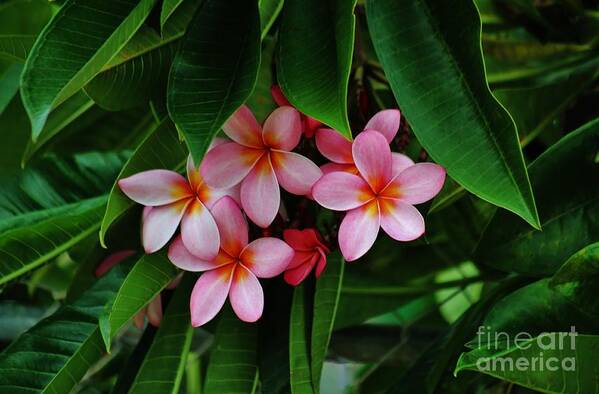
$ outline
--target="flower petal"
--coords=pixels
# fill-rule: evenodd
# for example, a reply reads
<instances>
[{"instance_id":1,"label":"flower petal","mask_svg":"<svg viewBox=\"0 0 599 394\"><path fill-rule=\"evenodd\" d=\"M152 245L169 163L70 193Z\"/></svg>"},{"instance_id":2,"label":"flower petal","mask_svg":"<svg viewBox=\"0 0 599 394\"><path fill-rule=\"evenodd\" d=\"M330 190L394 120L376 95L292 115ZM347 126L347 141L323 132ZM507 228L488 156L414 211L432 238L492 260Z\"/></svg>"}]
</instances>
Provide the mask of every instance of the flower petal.
<instances>
[{"instance_id":1,"label":"flower petal","mask_svg":"<svg viewBox=\"0 0 599 394\"><path fill-rule=\"evenodd\" d=\"M168 204L183 199L192 195L192 191L188 183L184 177L177 173L172 171L159 169L141 172L126 178L120 179L118 185L125 195L136 202L148 206L158 206Z\"/></svg>"},{"instance_id":2,"label":"flower petal","mask_svg":"<svg viewBox=\"0 0 599 394\"><path fill-rule=\"evenodd\" d=\"M322 175L321 169L309 159L296 153L275 150L271 150L270 158L279 184L288 192L297 195L305 195L310 193L311 189L314 184Z\"/></svg>"},{"instance_id":3,"label":"flower petal","mask_svg":"<svg viewBox=\"0 0 599 394\"><path fill-rule=\"evenodd\" d=\"M223 124L222 128L226 135L230 137L234 141L240 144L248 147L259 148L263 147L262 138L262 129L249 108L245 105L243 105Z\"/></svg>"},{"instance_id":4,"label":"flower petal","mask_svg":"<svg viewBox=\"0 0 599 394\"><path fill-rule=\"evenodd\" d=\"M392 177L399 175L402 171L411 166L415 164L412 159L407 156L400 153L392 152Z\"/></svg>"},{"instance_id":5,"label":"flower petal","mask_svg":"<svg viewBox=\"0 0 599 394\"><path fill-rule=\"evenodd\" d=\"M183 217L181 227L181 233L183 242L188 250L193 254L205 260L212 260L218 253L220 245L220 240L219 231L216 223L210 211L195 197L188 207L186 212Z\"/></svg>"},{"instance_id":6,"label":"flower petal","mask_svg":"<svg viewBox=\"0 0 599 394\"><path fill-rule=\"evenodd\" d=\"M261 317L264 305L264 296L262 288L256 276L249 270L239 263L235 270L230 292L230 301L234 311L241 320L247 322L255 322Z\"/></svg>"},{"instance_id":7,"label":"flower petal","mask_svg":"<svg viewBox=\"0 0 599 394\"><path fill-rule=\"evenodd\" d=\"M312 138L318 129L323 126L323 123L311 117L307 116L303 116L302 123L303 131L304 135L308 138Z\"/></svg>"},{"instance_id":8,"label":"flower petal","mask_svg":"<svg viewBox=\"0 0 599 394\"><path fill-rule=\"evenodd\" d=\"M291 106L283 106L274 110L267 118L264 123L262 136L264 144L272 148L290 151L296 147L300 139L302 131L302 126L299 112Z\"/></svg>"},{"instance_id":9,"label":"flower petal","mask_svg":"<svg viewBox=\"0 0 599 394\"><path fill-rule=\"evenodd\" d=\"M273 98L273 99L278 106L291 106L291 105L284 95L281 89L278 85L273 85L271 88L271 94Z\"/></svg>"},{"instance_id":10,"label":"flower petal","mask_svg":"<svg viewBox=\"0 0 599 394\"><path fill-rule=\"evenodd\" d=\"M305 263L300 265L296 267L285 271L284 276L284 280L289 284L293 286L297 286L309 275L317 261L320 256L316 253L311 256Z\"/></svg>"},{"instance_id":11,"label":"flower petal","mask_svg":"<svg viewBox=\"0 0 599 394\"><path fill-rule=\"evenodd\" d=\"M259 278L271 278L283 272L287 267L291 261L294 255L293 249L283 241L279 239L270 237L265 237L253 241L241 252L240 257L241 262Z\"/></svg>"},{"instance_id":12,"label":"flower petal","mask_svg":"<svg viewBox=\"0 0 599 394\"><path fill-rule=\"evenodd\" d=\"M243 209L251 220L260 227L265 228L269 226L277 215L280 203L280 193L277 179L270 163L269 155L264 155L261 160L257 163L247 176L242 182L240 196Z\"/></svg>"},{"instance_id":13,"label":"flower petal","mask_svg":"<svg viewBox=\"0 0 599 394\"><path fill-rule=\"evenodd\" d=\"M341 164L353 164L352 151L352 142L345 138L338 132L329 128L321 128L316 131L316 146L321 154L333 162Z\"/></svg>"},{"instance_id":14,"label":"flower petal","mask_svg":"<svg viewBox=\"0 0 599 394\"><path fill-rule=\"evenodd\" d=\"M389 144L393 139L397 133L400 125L401 115L399 110L393 109L389 109L380 111L373 116L368 122L365 127L365 131L367 129L375 130L382 134L386 139Z\"/></svg>"},{"instance_id":15,"label":"flower petal","mask_svg":"<svg viewBox=\"0 0 599 394\"><path fill-rule=\"evenodd\" d=\"M381 221L381 226L386 233L391 237L399 241L410 241L419 237L424 233L425 227L424 220L418 210L413 206L401 201L392 199L385 199L380 199Z\"/></svg>"},{"instance_id":16,"label":"flower petal","mask_svg":"<svg viewBox=\"0 0 599 394\"><path fill-rule=\"evenodd\" d=\"M359 176L343 172L332 172L325 175L318 180L313 187L312 194L315 200L321 205L326 208L339 211L344 211L356 208L375 198L367 183Z\"/></svg>"},{"instance_id":17,"label":"flower petal","mask_svg":"<svg viewBox=\"0 0 599 394\"><path fill-rule=\"evenodd\" d=\"M283 237L286 243L291 246L294 250L299 251L311 251L321 244L318 234L315 229L311 228L302 230L294 229L285 229L283 233Z\"/></svg>"},{"instance_id":18,"label":"flower petal","mask_svg":"<svg viewBox=\"0 0 599 394\"><path fill-rule=\"evenodd\" d=\"M147 306L143 308L134 316L134 323L136 327L140 330L144 329L145 319L147 310Z\"/></svg>"},{"instance_id":19,"label":"flower petal","mask_svg":"<svg viewBox=\"0 0 599 394\"><path fill-rule=\"evenodd\" d=\"M204 182L200 174L199 167L194 164L191 154L190 156L189 154L186 167L187 178L192 190L196 192L201 184Z\"/></svg>"},{"instance_id":20,"label":"flower petal","mask_svg":"<svg viewBox=\"0 0 599 394\"><path fill-rule=\"evenodd\" d=\"M327 163L321 166L320 168L323 174L327 174L331 172L346 172L351 174L358 175L359 173L357 167L353 164L340 164L330 162L332 163Z\"/></svg>"},{"instance_id":21,"label":"flower petal","mask_svg":"<svg viewBox=\"0 0 599 394\"><path fill-rule=\"evenodd\" d=\"M155 327L159 327L163 316L161 296L159 293L152 301L148 304L146 312L148 320L151 325Z\"/></svg>"},{"instance_id":22,"label":"flower petal","mask_svg":"<svg viewBox=\"0 0 599 394\"><path fill-rule=\"evenodd\" d=\"M162 248L171 238L175 232L187 208L192 199L186 199L162 206L153 208L143 220L142 231L142 242L146 253L152 253Z\"/></svg>"},{"instance_id":23,"label":"flower petal","mask_svg":"<svg viewBox=\"0 0 599 394\"><path fill-rule=\"evenodd\" d=\"M347 213L340 225L338 238L341 251L346 261L353 261L363 256L373 245L377 237L380 225L380 215L377 201L375 200L363 206L352 210Z\"/></svg>"},{"instance_id":24,"label":"flower petal","mask_svg":"<svg viewBox=\"0 0 599 394\"><path fill-rule=\"evenodd\" d=\"M391 178L392 172L392 162L391 153L388 142L385 139L382 134L371 130L365 130L357 136L352 146L352 153L354 161L361 175L369 184L375 193L380 191L387 184Z\"/></svg>"},{"instance_id":25,"label":"flower petal","mask_svg":"<svg viewBox=\"0 0 599 394\"><path fill-rule=\"evenodd\" d=\"M201 174L205 181L210 187L217 188L229 188L234 186L243 180L264 153L264 150L250 148L240 145L235 142L229 142L218 146L208 152L204 158L200 167Z\"/></svg>"},{"instance_id":26,"label":"flower petal","mask_svg":"<svg viewBox=\"0 0 599 394\"><path fill-rule=\"evenodd\" d=\"M192 326L197 327L202 325L213 319L223 306L228 296L236 264L230 264L225 266L206 272L200 276L193 289L190 300L190 307Z\"/></svg>"},{"instance_id":27,"label":"flower petal","mask_svg":"<svg viewBox=\"0 0 599 394\"><path fill-rule=\"evenodd\" d=\"M381 193L382 196L398 199L409 204L419 204L428 201L438 194L442 187L445 179L445 170L441 166L431 163L419 163L409 167L403 171L395 178L390 183Z\"/></svg>"},{"instance_id":28,"label":"flower petal","mask_svg":"<svg viewBox=\"0 0 599 394\"><path fill-rule=\"evenodd\" d=\"M317 263L315 273L316 278L319 278L326 266L327 261L325 252L319 248L318 250L320 256Z\"/></svg>"},{"instance_id":29,"label":"flower petal","mask_svg":"<svg viewBox=\"0 0 599 394\"><path fill-rule=\"evenodd\" d=\"M237 257L248 243L248 224L236 202L231 197L224 197L213 206L212 213L217 224L220 235L221 248L232 256Z\"/></svg>"},{"instance_id":30,"label":"flower petal","mask_svg":"<svg viewBox=\"0 0 599 394\"><path fill-rule=\"evenodd\" d=\"M135 254L135 250L123 250L116 252L109 255L97 266L94 272L95 277L99 278L105 274L115 265L119 263L123 260Z\"/></svg>"},{"instance_id":31,"label":"flower petal","mask_svg":"<svg viewBox=\"0 0 599 394\"><path fill-rule=\"evenodd\" d=\"M236 260L226 253L222 251L217 255L215 259L208 261L202 259L190 253L183 243L181 236L179 236L169 245L168 258L174 265L183 270L193 272L200 272L214 269L231 263Z\"/></svg>"},{"instance_id":32,"label":"flower petal","mask_svg":"<svg viewBox=\"0 0 599 394\"><path fill-rule=\"evenodd\" d=\"M309 252L301 251L295 251L293 257L286 268L286 270L288 270L296 268L310 261L316 252L312 251L307 251Z\"/></svg>"}]
</instances>

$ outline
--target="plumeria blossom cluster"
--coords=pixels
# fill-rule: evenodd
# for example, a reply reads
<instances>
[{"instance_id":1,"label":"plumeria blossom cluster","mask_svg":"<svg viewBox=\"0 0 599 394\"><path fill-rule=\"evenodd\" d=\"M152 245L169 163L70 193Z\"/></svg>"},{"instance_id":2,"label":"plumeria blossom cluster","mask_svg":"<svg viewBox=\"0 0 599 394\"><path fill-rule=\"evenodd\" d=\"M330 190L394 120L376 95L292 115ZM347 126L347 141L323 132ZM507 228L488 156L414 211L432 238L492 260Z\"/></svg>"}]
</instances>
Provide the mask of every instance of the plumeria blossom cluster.
<instances>
[{"instance_id":1,"label":"plumeria blossom cluster","mask_svg":"<svg viewBox=\"0 0 599 394\"><path fill-rule=\"evenodd\" d=\"M169 243L168 256L172 263L184 271L201 272L192 292L190 302L192 325L200 326L213 319L228 299L237 316L243 321L254 322L261 317L264 305L264 294L258 278L271 278L283 273L284 280L291 285L299 285L313 270L317 279L324 270L331 246L315 228L283 229L282 239L266 236L251 240L248 219L264 234L272 234L271 227L278 213L284 211L280 190L312 200L327 209L346 212L339 227L337 238L340 251L348 262L363 256L373 245L381 228L391 237L400 241L411 241L424 234L424 220L414 205L428 201L440 191L445 179L445 169L433 163L415 163L405 155L391 152L390 145L400 127L399 110L384 110L374 115L353 142L314 119L302 114L289 104L278 87L273 87L272 94L278 106L260 126L248 106L243 106L226 121L222 128L229 140L215 140L199 167L189 157L186 178L176 172L160 169L145 171L120 180L118 185L128 197L145 206L142 218L142 242L146 253L153 253ZM309 158L295 151L303 137L314 138L317 149L329 162L319 167ZM326 234L330 242L336 234Z\"/></svg>"}]
</instances>

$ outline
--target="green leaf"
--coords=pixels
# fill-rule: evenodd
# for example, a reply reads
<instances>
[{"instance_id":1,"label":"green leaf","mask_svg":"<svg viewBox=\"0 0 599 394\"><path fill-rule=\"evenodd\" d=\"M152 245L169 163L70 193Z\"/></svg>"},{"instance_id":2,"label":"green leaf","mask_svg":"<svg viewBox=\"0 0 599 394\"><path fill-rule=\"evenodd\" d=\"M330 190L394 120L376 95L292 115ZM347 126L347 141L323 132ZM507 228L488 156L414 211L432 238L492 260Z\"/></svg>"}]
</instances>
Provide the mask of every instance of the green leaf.
<instances>
[{"instance_id":1,"label":"green leaf","mask_svg":"<svg viewBox=\"0 0 599 394\"><path fill-rule=\"evenodd\" d=\"M321 277L317 279L314 300L314 307L311 340L311 374L315 393L320 392L320 382L323 364L326 357L327 351L333 328L342 285L345 262L339 253L335 252L327 257L327 266Z\"/></svg>"},{"instance_id":2,"label":"green leaf","mask_svg":"<svg viewBox=\"0 0 599 394\"><path fill-rule=\"evenodd\" d=\"M57 256L99 229L101 217L106 200L103 196L74 205L61 215L52 217L37 223L7 231L0 235L0 255L4 256L0 262L0 284L10 281L38 267L49 260Z\"/></svg>"},{"instance_id":3,"label":"green leaf","mask_svg":"<svg viewBox=\"0 0 599 394\"><path fill-rule=\"evenodd\" d=\"M274 22L282 9L283 5L283 0L258 0L260 17L261 27L261 36L263 40L268 33Z\"/></svg>"},{"instance_id":4,"label":"green leaf","mask_svg":"<svg viewBox=\"0 0 599 394\"><path fill-rule=\"evenodd\" d=\"M254 87L258 73L260 58L260 24L257 3L252 1L238 0L227 2L215 0L206 0L189 27L182 44L175 58L169 77L167 104L169 114L183 135L195 162L200 162L214 136L223 124L250 95Z\"/></svg>"},{"instance_id":5,"label":"green leaf","mask_svg":"<svg viewBox=\"0 0 599 394\"><path fill-rule=\"evenodd\" d=\"M559 121L559 116L580 94L584 90L592 83L593 75L589 74L575 75L566 81L538 87L534 87L506 89L498 89L493 92L496 98L507 108L517 124L521 137L522 147L526 146L539 135L552 128L556 128L561 131L561 125Z\"/></svg>"},{"instance_id":6,"label":"green leaf","mask_svg":"<svg viewBox=\"0 0 599 394\"><path fill-rule=\"evenodd\" d=\"M486 229L475 253L475 261L489 265L504 271L511 271L533 276L552 275L567 258L583 247L598 239L599 235L599 190L596 186L599 182L599 167L595 159L599 142L599 120L595 120L567 135L537 158L529 168L534 189L539 197L537 200L543 231L532 230L515 217L506 212L497 212ZM556 187L556 179L559 179L559 187Z\"/></svg>"},{"instance_id":7,"label":"green leaf","mask_svg":"<svg viewBox=\"0 0 599 394\"><path fill-rule=\"evenodd\" d=\"M69 156L49 155L17 174L10 174L1 178L3 186L0 190L0 232L9 228L17 227L20 222L32 222L24 219L25 215L61 207L105 194L114 180L126 157L126 152L112 152L106 153L88 152ZM40 218L49 216L44 214Z\"/></svg>"},{"instance_id":8,"label":"green leaf","mask_svg":"<svg viewBox=\"0 0 599 394\"><path fill-rule=\"evenodd\" d=\"M24 166L40 148L71 124L79 119L92 108L94 103L83 91L79 91L64 102L51 112L45 124L36 141L29 140L22 157L22 166Z\"/></svg>"},{"instance_id":9,"label":"green leaf","mask_svg":"<svg viewBox=\"0 0 599 394\"><path fill-rule=\"evenodd\" d=\"M69 393L94 363L100 359L103 354L102 340L97 320L105 305L114 295L127 272L128 264L118 264L107 275L97 281L93 286L74 302L63 306L51 316L43 320L21 336L0 354L0 386L2 390L14 392Z\"/></svg>"},{"instance_id":10,"label":"green leaf","mask_svg":"<svg viewBox=\"0 0 599 394\"><path fill-rule=\"evenodd\" d=\"M142 24L152 9L156 0L145 0L137 1L95 0L83 4L74 0L68 0L39 36L27 60L22 76L22 98L32 124L32 134L34 141L38 137L51 110L79 90L97 74L116 55Z\"/></svg>"},{"instance_id":11,"label":"green leaf","mask_svg":"<svg viewBox=\"0 0 599 394\"><path fill-rule=\"evenodd\" d=\"M189 300L189 295L194 284L193 277L188 275L182 281L169 302L159 328L128 393L149 394L178 393L187 361L187 357L191 344L193 329L190 323Z\"/></svg>"},{"instance_id":12,"label":"green leaf","mask_svg":"<svg viewBox=\"0 0 599 394\"><path fill-rule=\"evenodd\" d=\"M355 17L353 13L356 0L312 0L308 1L290 0L285 2L279 30L277 75L279 84L287 99L302 112L320 121L337 130L351 140L352 136L347 114L348 84L354 47Z\"/></svg>"},{"instance_id":13,"label":"green leaf","mask_svg":"<svg viewBox=\"0 0 599 394\"><path fill-rule=\"evenodd\" d=\"M478 12L471 0L452 2L421 1L367 0L368 23L373 42L398 103L423 147L435 161L444 166L450 176L472 193L494 204L516 213L536 228L540 226L534 200L513 120L507 112L493 97L487 85L480 44L481 28Z\"/></svg>"},{"instance_id":14,"label":"green leaf","mask_svg":"<svg viewBox=\"0 0 599 394\"><path fill-rule=\"evenodd\" d=\"M596 280L599 273L599 242L596 242L585 247L572 256L563 264L550 281L550 285L559 289L566 284L579 281Z\"/></svg>"},{"instance_id":15,"label":"green leaf","mask_svg":"<svg viewBox=\"0 0 599 394\"><path fill-rule=\"evenodd\" d=\"M454 374L467 370L476 371L532 389L547 393L591 393L596 391L599 367L595 360L599 349L599 336L589 335L581 335L573 336L563 332L552 332L535 338L522 340L518 345L499 350L492 347L482 347L461 355L456 366ZM536 368L532 367L534 359ZM521 368L514 366L519 364Z\"/></svg>"},{"instance_id":16,"label":"green leaf","mask_svg":"<svg viewBox=\"0 0 599 394\"><path fill-rule=\"evenodd\" d=\"M0 56L12 61L15 61L20 63L24 63L27 57L29 52L35 41L37 35L25 34L0 34Z\"/></svg>"},{"instance_id":17,"label":"green leaf","mask_svg":"<svg viewBox=\"0 0 599 394\"><path fill-rule=\"evenodd\" d=\"M215 339L209 360L205 380L204 394L255 393L258 385L257 350L257 334L256 325L245 323L240 320L228 306L220 312L221 316L215 331Z\"/></svg>"},{"instance_id":18,"label":"green leaf","mask_svg":"<svg viewBox=\"0 0 599 394\"><path fill-rule=\"evenodd\" d=\"M156 125L149 129L147 135L124 166L118 176L111 189L100 231L100 241L104 247L106 234L111 225L128 210L136 204L123 194L117 184L118 180L143 171L160 168L164 169L179 170L183 168L187 157L187 153L184 146L180 143L177 132L171 122L167 119L160 124Z\"/></svg>"},{"instance_id":19,"label":"green leaf","mask_svg":"<svg viewBox=\"0 0 599 394\"><path fill-rule=\"evenodd\" d=\"M162 29L162 37L153 29L147 26L142 26L125 46L97 76L86 85L85 90L95 102L103 108L114 111L147 105L149 101L163 99L166 95L166 86L171 65L180 41L200 2L195 0L185 2L173 12L167 23Z\"/></svg>"},{"instance_id":20,"label":"green leaf","mask_svg":"<svg viewBox=\"0 0 599 394\"><path fill-rule=\"evenodd\" d=\"M252 94L247 100L246 104L252 111L258 122L262 123L273 110L277 107L271 95L271 88L273 84L272 67L272 63L276 40L270 37L268 37L263 40L260 68L257 83Z\"/></svg>"},{"instance_id":21,"label":"green leaf","mask_svg":"<svg viewBox=\"0 0 599 394\"><path fill-rule=\"evenodd\" d=\"M184 1L185 0L164 0L162 4L161 12L160 17L160 22L161 30L163 30L165 25L167 21ZM192 1L187 0L187 2L195 1L197 0L190 0Z\"/></svg>"},{"instance_id":22,"label":"green leaf","mask_svg":"<svg viewBox=\"0 0 599 394\"><path fill-rule=\"evenodd\" d=\"M290 332L289 339L290 375L291 392L294 394L310 394L314 393L313 382L311 374L310 357L310 339L309 335L311 322L310 320L308 303L306 299L308 295L305 289L306 284L300 284L294 291L289 328Z\"/></svg>"},{"instance_id":23,"label":"green leaf","mask_svg":"<svg viewBox=\"0 0 599 394\"><path fill-rule=\"evenodd\" d=\"M0 61L0 114L2 114L15 96L19 88L19 78L23 67L21 64L7 63Z\"/></svg>"},{"instance_id":24,"label":"green leaf","mask_svg":"<svg viewBox=\"0 0 599 394\"><path fill-rule=\"evenodd\" d=\"M107 304L104 312L99 318L101 333L107 349L110 352L111 340L122 326L134 316L145 306L151 302L175 277L179 271L167 258L165 252L143 255L132 268L119 289L113 303Z\"/></svg>"}]
</instances>

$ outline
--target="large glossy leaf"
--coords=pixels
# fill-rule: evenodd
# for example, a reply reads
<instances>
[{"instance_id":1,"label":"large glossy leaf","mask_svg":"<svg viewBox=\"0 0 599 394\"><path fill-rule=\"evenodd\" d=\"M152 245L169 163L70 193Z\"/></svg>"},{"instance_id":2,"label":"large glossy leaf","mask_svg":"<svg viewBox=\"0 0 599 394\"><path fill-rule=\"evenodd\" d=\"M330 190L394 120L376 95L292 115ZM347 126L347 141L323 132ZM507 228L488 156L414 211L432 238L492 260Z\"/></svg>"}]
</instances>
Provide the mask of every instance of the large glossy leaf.
<instances>
[{"instance_id":1,"label":"large glossy leaf","mask_svg":"<svg viewBox=\"0 0 599 394\"><path fill-rule=\"evenodd\" d=\"M93 102L83 91L79 91L64 102L51 112L45 124L36 141L29 140L22 158L23 167L40 148L75 121L80 120L80 117L89 111L93 106Z\"/></svg>"},{"instance_id":2,"label":"large glossy leaf","mask_svg":"<svg viewBox=\"0 0 599 394\"><path fill-rule=\"evenodd\" d=\"M99 229L101 217L105 204L105 197L100 197L70 207L66 212L62 211L60 216L54 216L37 223L7 231L0 235L0 253L3 257L0 263L0 285L27 273L60 254Z\"/></svg>"},{"instance_id":3,"label":"large glossy leaf","mask_svg":"<svg viewBox=\"0 0 599 394\"><path fill-rule=\"evenodd\" d=\"M599 190L596 186L599 182L599 166L596 161L596 156L599 145L599 120L595 120L563 138L544 153L530 165L531 180L538 196L537 202L543 228L542 232L531 229L515 217L505 212L497 212L487 228L476 251L475 260L505 271L512 271L534 276L552 275L566 259L579 249L598 239L599 235ZM555 187L558 179L560 187Z\"/></svg>"},{"instance_id":4,"label":"large glossy leaf","mask_svg":"<svg viewBox=\"0 0 599 394\"><path fill-rule=\"evenodd\" d=\"M5 230L9 228L18 226L26 214L53 208L58 208L65 205L105 194L108 190L127 156L127 152L114 152L108 153L89 152L65 157L50 155L22 171L2 178L3 186L0 190L0 229Z\"/></svg>"},{"instance_id":5,"label":"large glossy leaf","mask_svg":"<svg viewBox=\"0 0 599 394\"><path fill-rule=\"evenodd\" d=\"M228 305L220 314L220 319L216 327L214 344L209 360L205 380L204 394L239 393L255 393L258 385L257 348L257 338L256 325L241 322Z\"/></svg>"},{"instance_id":6,"label":"large glossy leaf","mask_svg":"<svg viewBox=\"0 0 599 394\"><path fill-rule=\"evenodd\" d=\"M494 99L487 85L480 44L481 25L477 11L471 0L461 0L456 2L371 0L367 2L368 24L376 51L384 68L398 103L423 147L433 159L446 168L449 175L472 193L494 204L516 213L536 228L540 226L533 196L513 121L503 107Z\"/></svg>"},{"instance_id":7,"label":"large glossy leaf","mask_svg":"<svg viewBox=\"0 0 599 394\"><path fill-rule=\"evenodd\" d=\"M563 264L550 281L550 285L562 291L567 296L572 296L575 292L576 288L572 289L564 285L574 282L580 287L583 283L580 282L595 281L598 279L599 271L599 241L585 247L573 255Z\"/></svg>"},{"instance_id":8,"label":"large glossy leaf","mask_svg":"<svg viewBox=\"0 0 599 394\"><path fill-rule=\"evenodd\" d=\"M9 60L24 63L31 48L35 42L36 36L30 34L26 35L20 34L0 34L0 56Z\"/></svg>"},{"instance_id":9,"label":"large glossy leaf","mask_svg":"<svg viewBox=\"0 0 599 394\"><path fill-rule=\"evenodd\" d=\"M97 74L120 51L141 25L150 12L156 0L133 1L95 0L84 3L68 0L39 36L27 60L22 77L22 98L32 124L32 134L34 141L41 131L51 110L79 90Z\"/></svg>"},{"instance_id":10,"label":"large glossy leaf","mask_svg":"<svg viewBox=\"0 0 599 394\"><path fill-rule=\"evenodd\" d=\"M53 393L69 393L90 368L103 354L102 340L97 320L105 305L114 295L127 272L128 265L120 264L99 280L87 291L73 302L64 306L51 316L43 320L21 336L0 354L0 387L3 392L25 393L30 392Z\"/></svg>"},{"instance_id":11,"label":"large glossy leaf","mask_svg":"<svg viewBox=\"0 0 599 394\"><path fill-rule=\"evenodd\" d=\"M595 360L599 349L599 336L589 335L582 335L572 336L563 332L551 332L544 335L530 339L525 338L516 346L512 346L506 349L496 349L492 347L482 347L461 355L454 372L456 376L461 371L468 370L480 372L538 391L548 393L592 393L597 391L597 376L599 372L599 367Z\"/></svg>"},{"instance_id":12,"label":"large glossy leaf","mask_svg":"<svg viewBox=\"0 0 599 394\"><path fill-rule=\"evenodd\" d=\"M86 93L99 105L107 110L116 111L146 105L152 100L163 100L166 94L166 87L169 71L180 40L200 3L198 0L184 1L170 16L167 23L163 26L161 35L151 27L142 26L121 51L103 68L102 72L87 84L85 88Z\"/></svg>"},{"instance_id":13,"label":"large glossy leaf","mask_svg":"<svg viewBox=\"0 0 599 394\"><path fill-rule=\"evenodd\" d=\"M311 304L307 299L308 295L305 288L306 284L302 284L295 288L293 297L289 327L289 350L290 378L291 392L294 394L313 394L314 392L310 361L310 335L311 317L310 308Z\"/></svg>"},{"instance_id":14,"label":"large glossy leaf","mask_svg":"<svg viewBox=\"0 0 599 394\"><path fill-rule=\"evenodd\" d=\"M132 384L129 393L148 394L178 393L186 364L192 338L193 330L190 322L189 303L189 295L193 286L192 276L187 276L180 284L172 297L161 321L160 326Z\"/></svg>"},{"instance_id":15,"label":"large glossy leaf","mask_svg":"<svg viewBox=\"0 0 599 394\"><path fill-rule=\"evenodd\" d=\"M178 170L184 167L187 157L187 153L184 147L179 140L177 132L172 124L169 120L164 120L161 124L155 125L148 129L147 135L127 162L123 167L116 180L147 170L154 169L165 169ZM110 193L100 232L100 241L104 246L106 234L111 225L135 204L122 193L115 180Z\"/></svg>"},{"instance_id":16,"label":"large glossy leaf","mask_svg":"<svg viewBox=\"0 0 599 394\"><path fill-rule=\"evenodd\" d=\"M5 110L15 96L19 88L20 81L19 78L23 67L22 65L0 60L0 115Z\"/></svg>"},{"instance_id":17,"label":"large glossy leaf","mask_svg":"<svg viewBox=\"0 0 599 394\"><path fill-rule=\"evenodd\" d=\"M250 95L254 87L258 73L260 58L260 23L257 2L253 1L237 0L227 3L216 0L205 0L187 31L181 47L176 55L169 77L167 104L170 116L184 136L195 162L200 162L212 139L226 120Z\"/></svg>"},{"instance_id":18,"label":"large glossy leaf","mask_svg":"<svg viewBox=\"0 0 599 394\"><path fill-rule=\"evenodd\" d=\"M252 111L258 122L262 123L272 111L276 108L276 104L273 99L271 93L271 88L273 84L273 57L275 49L276 39L267 36L263 41L261 57L261 61L257 83L252 94L248 99L246 103Z\"/></svg>"},{"instance_id":19,"label":"large glossy leaf","mask_svg":"<svg viewBox=\"0 0 599 394\"><path fill-rule=\"evenodd\" d=\"M111 340L117 333L118 329L138 313L141 309L152 301L175 277L179 271L167 258L165 252L160 252L142 256L133 267L123 282L117 293L113 303L107 304L104 312L100 317L100 323L101 333L107 349L110 352Z\"/></svg>"},{"instance_id":20,"label":"large glossy leaf","mask_svg":"<svg viewBox=\"0 0 599 394\"><path fill-rule=\"evenodd\" d=\"M274 22L282 9L283 5L283 0L259 0L259 7L261 27L261 37L264 38L268 33Z\"/></svg>"},{"instance_id":21,"label":"large glossy leaf","mask_svg":"<svg viewBox=\"0 0 599 394\"><path fill-rule=\"evenodd\" d=\"M355 0L313 0L307 1L291 0L285 2L279 31L277 76L280 86L288 100L301 111L339 131L348 138L352 137L347 115L347 104L348 84L354 45L355 17L353 13Z\"/></svg>"},{"instance_id":22,"label":"large glossy leaf","mask_svg":"<svg viewBox=\"0 0 599 394\"><path fill-rule=\"evenodd\" d=\"M315 393L320 392L320 380L322 372L322 367L327 353L328 347L332 332L341 290L345 262L340 254L336 252L327 257L327 266L321 277L316 281L316 289L314 297L314 307L311 340L311 374Z\"/></svg>"}]
</instances>

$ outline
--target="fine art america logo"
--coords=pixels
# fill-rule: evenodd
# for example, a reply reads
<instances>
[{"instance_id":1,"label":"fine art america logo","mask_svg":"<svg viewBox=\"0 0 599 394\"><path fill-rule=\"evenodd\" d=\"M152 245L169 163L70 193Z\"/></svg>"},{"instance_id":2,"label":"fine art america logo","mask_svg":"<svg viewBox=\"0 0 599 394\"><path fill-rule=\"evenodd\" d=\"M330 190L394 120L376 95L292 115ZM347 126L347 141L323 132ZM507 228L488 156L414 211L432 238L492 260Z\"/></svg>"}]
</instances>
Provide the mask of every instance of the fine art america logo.
<instances>
[{"instance_id":1,"label":"fine art america logo","mask_svg":"<svg viewBox=\"0 0 599 394\"><path fill-rule=\"evenodd\" d=\"M493 357L480 357L475 364L479 371L484 372L496 371L500 372L521 371L576 371L576 357L564 355L575 355L577 331L572 325L569 332L542 333L534 338L529 332L520 332L515 335L511 335L505 332L491 331L491 327L485 326L480 326L477 332L477 344L479 349L487 349L493 352Z\"/></svg>"}]
</instances>

